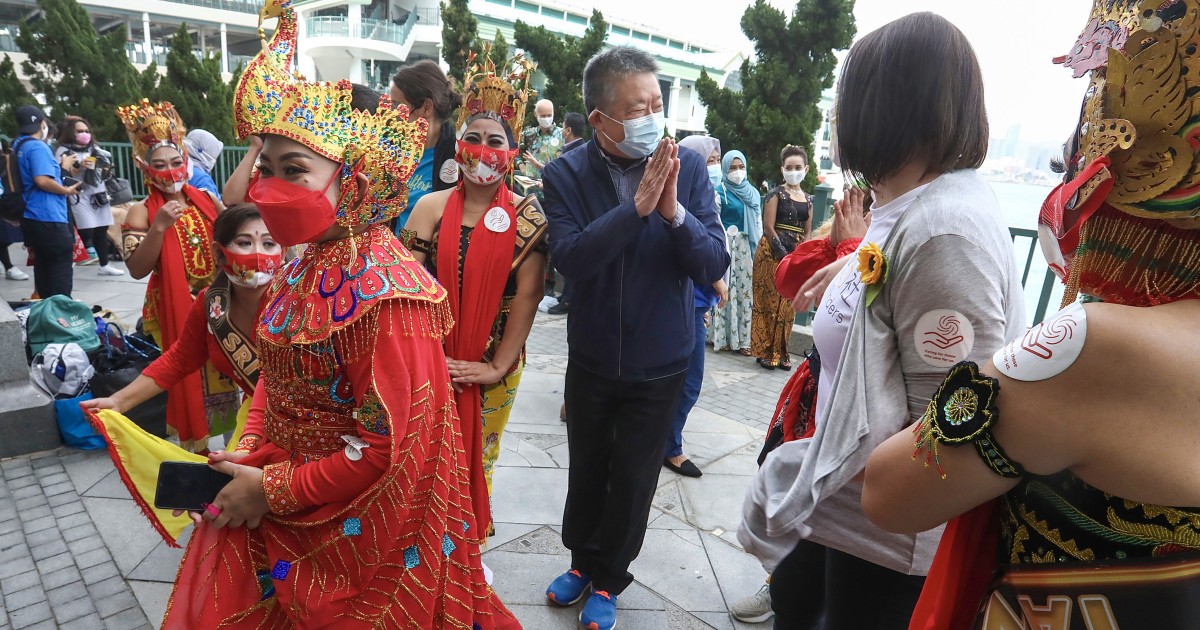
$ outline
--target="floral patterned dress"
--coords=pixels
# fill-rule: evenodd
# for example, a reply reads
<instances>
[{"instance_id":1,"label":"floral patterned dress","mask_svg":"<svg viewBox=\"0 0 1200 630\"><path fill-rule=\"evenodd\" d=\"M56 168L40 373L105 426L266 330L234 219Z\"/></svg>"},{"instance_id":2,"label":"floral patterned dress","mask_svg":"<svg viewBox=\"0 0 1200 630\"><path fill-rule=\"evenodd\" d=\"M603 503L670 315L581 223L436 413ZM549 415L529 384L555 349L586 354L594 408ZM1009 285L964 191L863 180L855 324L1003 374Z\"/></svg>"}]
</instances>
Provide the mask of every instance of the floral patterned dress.
<instances>
[{"instance_id":1,"label":"floral patterned dress","mask_svg":"<svg viewBox=\"0 0 1200 630\"><path fill-rule=\"evenodd\" d=\"M722 221L726 231L731 263L728 274L728 301L724 307L714 309L712 323L708 330L709 340L716 351L725 350L737 351L751 348L751 331L753 312L753 252L748 235L739 228L743 223L743 214L747 211L744 203L737 196L727 192L723 187L717 191Z\"/></svg>"}]
</instances>

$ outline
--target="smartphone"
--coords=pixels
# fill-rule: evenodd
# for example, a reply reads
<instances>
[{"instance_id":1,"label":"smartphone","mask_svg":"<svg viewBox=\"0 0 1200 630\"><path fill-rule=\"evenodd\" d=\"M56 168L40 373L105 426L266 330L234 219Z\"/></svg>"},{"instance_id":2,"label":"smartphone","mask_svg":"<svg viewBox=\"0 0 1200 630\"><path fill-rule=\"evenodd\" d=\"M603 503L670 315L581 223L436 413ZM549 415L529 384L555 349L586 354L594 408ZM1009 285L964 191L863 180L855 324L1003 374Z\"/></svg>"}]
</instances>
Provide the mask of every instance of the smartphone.
<instances>
[{"instance_id":1,"label":"smartphone","mask_svg":"<svg viewBox=\"0 0 1200 630\"><path fill-rule=\"evenodd\" d=\"M205 463L166 461L160 464L154 500L155 507L159 509L174 510L202 511L206 505L212 503L220 491L233 477L214 470Z\"/></svg>"},{"instance_id":2,"label":"smartphone","mask_svg":"<svg viewBox=\"0 0 1200 630\"><path fill-rule=\"evenodd\" d=\"M77 184L82 183L77 179L69 176L65 176L62 178L63 186L69 188Z\"/></svg>"}]
</instances>

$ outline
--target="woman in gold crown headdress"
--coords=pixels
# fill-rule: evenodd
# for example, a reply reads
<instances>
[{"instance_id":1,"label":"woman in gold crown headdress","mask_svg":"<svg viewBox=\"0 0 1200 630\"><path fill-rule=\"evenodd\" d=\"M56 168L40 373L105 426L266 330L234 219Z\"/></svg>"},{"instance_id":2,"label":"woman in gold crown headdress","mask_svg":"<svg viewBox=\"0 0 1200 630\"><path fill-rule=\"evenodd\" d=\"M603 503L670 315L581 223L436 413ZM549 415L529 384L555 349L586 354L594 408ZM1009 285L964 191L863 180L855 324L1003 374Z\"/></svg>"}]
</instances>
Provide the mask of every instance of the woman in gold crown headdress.
<instances>
[{"instance_id":1,"label":"woman in gold crown headdress","mask_svg":"<svg viewBox=\"0 0 1200 630\"><path fill-rule=\"evenodd\" d=\"M271 41L248 67L234 95L238 136L259 135L263 140L258 175L248 192L276 241L285 246L309 244L303 254L278 273L258 332L261 369L252 418L236 452L212 454L209 465L234 477L197 520L168 608L163 628L519 628L486 582L479 555L483 531L472 512L467 464L441 341L452 324L445 292L390 232L386 223L404 208L408 179L421 153L428 126L382 98L377 107L354 98L351 83L310 83L291 74L297 20L289 1L269 0L260 16L281 18Z\"/></svg>"},{"instance_id":2,"label":"woman in gold crown headdress","mask_svg":"<svg viewBox=\"0 0 1200 630\"><path fill-rule=\"evenodd\" d=\"M493 466L499 454L499 439L510 414L523 369L525 344L544 290L542 279L547 222L534 195L519 199L506 185L518 149L515 141L530 94L528 83L533 67L519 55L509 66L515 69L509 77L498 76L485 55L484 68L473 67L467 78L463 107L460 111L457 159L463 178L455 188L427 195L417 204L402 236L413 253L449 292L449 305L457 324L445 341L449 369L456 385L459 415L469 459L475 515L481 526L491 529L490 501Z\"/></svg>"},{"instance_id":3,"label":"woman in gold crown headdress","mask_svg":"<svg viewBox=\"0 0 1200 630\"><path fill-rule=\"evenodd\" d=\"M117 114L126 128L133 147L134 159L145 178L149 197L131 208L122 227L124 256L132 278L150 277L143 310L143 328L165 352L181 337L195 293L211 284L218 270L211 249L213 223L224 206L211 194L189 186L187 155L183 142L188 132L172 104L143 102L118 109ZM209 365L202 372L190 375L168 390L167 424L186 450L205 451L209 435L233 430L238 401L236 386Z\"/></svg>"},{"instance_id":4,"label":"woman in gold crown headdress","mask_svg":"<svg viewBox=\"0 0 1200 630\"><path fill-rule=\"evenodd\" d=\"M866 469L863 507L876 524L893 531L920 531L949 520L911 623L910 629L1009 628L1195 628L1200 622L1200 469L1195 449L1200 440L1200 405L1195 376L1200 370L1200 195L1200 153L1195 142L1200 125L1200 3L1195 0L1095 0L1089 23L1069 55L1059 59L1079 77L1091 73L1080 122L1064 149L1064 181L1044 202L1039 219L1043 253L1068 285L1064 309L1005 346L984 364L961 363L954 367L913 429L893 436L874 451Z\"/></svg>"}]
</instances>

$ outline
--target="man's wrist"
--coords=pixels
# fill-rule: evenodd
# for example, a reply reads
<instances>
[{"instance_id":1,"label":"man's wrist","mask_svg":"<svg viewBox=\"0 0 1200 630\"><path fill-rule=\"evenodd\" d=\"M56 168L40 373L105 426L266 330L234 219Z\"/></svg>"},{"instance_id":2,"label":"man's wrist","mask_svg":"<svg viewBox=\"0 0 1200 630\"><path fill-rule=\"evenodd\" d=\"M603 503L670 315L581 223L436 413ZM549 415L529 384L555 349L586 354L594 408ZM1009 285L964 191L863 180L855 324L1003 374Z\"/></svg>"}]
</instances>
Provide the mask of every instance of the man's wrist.
<instances>
[{"instance_id":1,"label":"man's wrist","mask_svg":"<svg viewBox=\"0 0 1200 630\"><path fill-rule=\"evenodd\" d=\"M683 205L677 201L675 204L675 211L672 217L668 218L660 212L660 215L669 228L677 228L683 225L686 218L687 212Z\"/></svg>"}]
</instances>

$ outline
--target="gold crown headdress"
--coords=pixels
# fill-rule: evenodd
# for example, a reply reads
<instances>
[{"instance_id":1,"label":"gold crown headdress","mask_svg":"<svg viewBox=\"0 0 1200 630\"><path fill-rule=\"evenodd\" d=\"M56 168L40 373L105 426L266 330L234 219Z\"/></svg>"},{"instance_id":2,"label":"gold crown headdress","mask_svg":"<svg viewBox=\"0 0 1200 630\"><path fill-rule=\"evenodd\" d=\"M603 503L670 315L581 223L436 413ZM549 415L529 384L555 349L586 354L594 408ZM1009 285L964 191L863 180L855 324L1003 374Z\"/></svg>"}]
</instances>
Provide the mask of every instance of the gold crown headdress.
<instances>
[{"instance_id":1,"label":"gold crown headdress","mask_svg":"<svg viewBox=\"0 0 1200 630\"><path fill-rule=\"evenodd\" d=\"M141 160L148 160L150 152L162 146L170 146L180 151L186 157L184 142L187 132L186 127L171 103L165 102L153 104L146 98L139 103L117 108L117 115L126 129L133 149L134 156Z\"/></svg>"},{"instance_id":2,"label":"gold crown headdress","mask_svg":"<svg viewBox=\"0 0 1200 630\"><path fill-rule=\"evenodd\" d=\"M508 61L499 74L490 57L491 45L485 44L481 63L476 63L477 57L473 51L468 58L463 84L463 104L460 110L457 127L458 135L462 134L471 118L482 114L498 120L508 127L514 141L519 138L523 128L526 109L529 101L537 92L531 87L532 74L537 67L520 53Z\"/></svg>"},{"instance_id":3,"label":"gold crown headdress","mask_svg":"<svg viewBox=\"0 0 1200 630\"><path fill-rule=\"evenodd\" d=\"M337 212L337 222L347 228L391 220L407 206L407 182L423 154L429 123L422 119L408 121L408 108L402 105L394 107L387 96L382 96L376 113L354 110L351 105L353 85L349 81L327 82L310 82L292 71L297 39L296 18L291 0L267 0L259 15L260 39L264 40L263 50L248 64L235 90L234 113L236 133L240 140L252 135L280 135L300 143L321 155L343 165L340 176L343 189L353 184L358 174L365 174L370 182L363 200L346 194ZM263 36L262 22L273 17L279 17L277 29L268 43Z\"/></svg>"},{"instance_id":4,"label":"gold crown headdress","mask_svg":"<svg viewBox=\"0 0 1200 630\"><path fill-rule=\"evenodd\" d=\"M1053 227L1062 257L1056 270L1068 280L1067 302L1080 291L1122 304L1147 305L1200 295L1200 231L1183 230L1168 223L1193 223L1200 214L1200 0L1095 0L1088 23L1069 55L1054 60L1073 70L1076 77L1091 73L1078 126L1065 149L1066 182L1078 189L1073 196L1053 194L1043 209L1042 224ZM1079 217L1084 208L1093 214Z\"/></svg>"}]
</instances>

